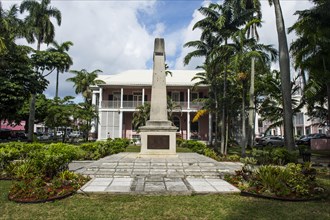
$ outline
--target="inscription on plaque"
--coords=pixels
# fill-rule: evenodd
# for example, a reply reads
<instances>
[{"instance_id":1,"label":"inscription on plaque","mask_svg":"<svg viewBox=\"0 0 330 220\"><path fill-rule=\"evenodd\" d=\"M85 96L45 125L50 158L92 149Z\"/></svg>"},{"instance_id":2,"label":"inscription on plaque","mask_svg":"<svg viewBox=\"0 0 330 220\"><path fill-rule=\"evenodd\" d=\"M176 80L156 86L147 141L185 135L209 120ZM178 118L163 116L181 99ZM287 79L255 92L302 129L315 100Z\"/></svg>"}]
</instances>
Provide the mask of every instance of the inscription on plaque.
<instances>
[{"instance_id":1,"label":"inscription on plaque","mask_svg":"<svg viewBox=\"0 0 330 220\"><path fill-rule=\"evenodd\" d=\"M148 135L147 138L147 149L161 149L159 150L165 149L169 149L169 135Z\"/></svg>"}]
</instances>

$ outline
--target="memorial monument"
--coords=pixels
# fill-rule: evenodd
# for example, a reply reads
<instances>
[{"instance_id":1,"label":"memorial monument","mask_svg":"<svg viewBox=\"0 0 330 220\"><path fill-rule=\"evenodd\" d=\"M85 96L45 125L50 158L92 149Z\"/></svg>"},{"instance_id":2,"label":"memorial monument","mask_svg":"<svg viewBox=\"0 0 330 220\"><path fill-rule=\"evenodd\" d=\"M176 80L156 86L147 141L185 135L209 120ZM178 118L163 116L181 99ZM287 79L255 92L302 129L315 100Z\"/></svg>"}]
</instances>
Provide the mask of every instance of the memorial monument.
<instances>
[{"instance_id":1,"label":"memorial monument","mask_svg":"<svg viewBox=\"0 0 330 220\"><path fill-rule=\"evenodd\" d=\"M165 68L165 43L163 38L156 38L154 43L153 66L152 90L151 93L151 101L150 120L147 121L145 126L140 127L141 143L141 149L140 156L147 155L176 155L176 133L177 127L173 126L171 121L168 120L167 107L166 77Z\"/></svg>"}]
</instances>

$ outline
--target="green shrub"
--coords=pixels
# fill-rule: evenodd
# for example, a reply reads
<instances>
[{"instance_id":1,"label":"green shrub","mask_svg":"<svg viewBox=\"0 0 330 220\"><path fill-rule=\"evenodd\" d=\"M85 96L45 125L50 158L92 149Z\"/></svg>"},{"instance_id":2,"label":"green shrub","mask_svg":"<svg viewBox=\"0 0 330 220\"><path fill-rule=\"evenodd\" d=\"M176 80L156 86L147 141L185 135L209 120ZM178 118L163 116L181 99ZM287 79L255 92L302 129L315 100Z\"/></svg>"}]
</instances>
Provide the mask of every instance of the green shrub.
<instances>
[{"instance_id":1,"label":"green shrub","mask_svg":"<svg viewBox=\"0 0 330 220\"><path fill-rule=\"evenodd\" d=\"M204 154L204 149L205 151L206 146L205 144L195 140L186 140L186 141L182 143L182 147L184 148L188 148L192 150L192 151L200 154Z\"/></svg>"},{"instance_id":2,"label":"green shrub","mask_svg":"<svg viewBox=\"0 0 330 220\"><path fill-rule=\"evenodd\" d=\"M130 142L129 139L123 139L118 138L114 139L110 139L106 141L100 141L81 144L80 147L85 153L83 155L80 159L91 160L96 160L109 155L114 154L121 152L124 152Z\"/></svg>"},{"instance_id":3,"label":"green shrub","mask_svg":"<svg viewBox=\"0 0 330 220\"><path fill-rule=\"evenodd\" d=\"M19 158L20 154L19 150L14 148L7 147L4 147L0 148L0 171L5 170L6 168L9 164L12 161Z\"/></svg>"},{"instance_id":4,"label":"green shrub","mask_svg":"<svg viewBox=\"0 0 330 220\"><path fill-rule=\"evenodd\" d=\"M185 140L181 138L176 138L176 147L182 147L182 143L183 144Z\"/></svg>"},{"instance_id":5,"label":"green shrub","mask_svg":"<svg viewBox=\"0 0 330 220\"><path fill-rule=\"evenodd\" d=\"M291 152L284 148L276 148L272 150L270 154L271 154L271 158L273 163L279 165L283 165L289 163L293 163L297 162L297 157L295 153Z\"/></svg>"},{"instance_id":6,"label":"green shrub","mask_svg":"<svg viewBox=\"0 0 330 220\"><path fill-rule=\"evenodd\" d=\"M260 193L258 194L274 195L282 197L294 197L296 198L309 197L319 193L314 189L318 187L315 178L316 170L312 168L310 164L303 164L305 165L290 163L285 166L264 165L259 167L258 169L253 169L248 172L243 169L247 168L244 166L241 171L237 171L236 174L233 178L241 183L236 183L239 187L243 185L249 185L243 189L245 189L251 192Z\"/></svg>"},{"instance_id":7,"label":"green shrub","mask_svg":"<svg viewBox=\"0 0 330 220\"><path fill-rule=\"evenodd\" d=\"M219 160L219 158L215 151L211 149L206 147L204 150L204 155L211 158L215 160Z\"/></svg>"},{"instance_id":8,"label":"green shrub","mask_svg":"<svg viewBox=\"0 0 330 220\"><path fill-rule=\"evenodd\" d=\"M267 193L273 193L278 196L286 196L290 194L290 190L287 185L285 181L289 178L289 172L281 167L269 165L265 165L258 168L257 175L262 186L264 191Z\"/></svg>"},{"instance_id":9,"label":"green shrub","mask_svg":"<svg viewBox=\"0 0 330 220\"><path fill-rule=\"evenodd\" d=\"M259 165L260 164L264 164L262 165L270 164L272 163L272 159L270 153L270 151L264 150L254 149L253 148L251 153L252 157L256 159Z\"/></svg>"},{"instance_id":10,"label":"green shrub","mask_svg":"<svg viewBox=\"0 0 330 220\"><path fill-rule=\"evenodd\" d=\"M227 157L229 161L240 161L240 156L235 154L231 155L230 155Z\"/></svg>"},{"instance_id":11,"label":"green shrub","mask_svg":"<svg viewBox=\"0 0 330 220\"><path fill-rule=\"evenodd\" d=\"M256 165L257 164L257 160L255 158L251 157L246 157L244 158L240 158L240 162L245 163L243 164L247 164Z\"/></svg>"},{"instance_id":12,"label":"green shrub","mask_svg":"<svg viewBox=\"0 0 330 220\"><path fill-rule=\"evenodd\" d=\"M253 149L251 153L252 157L256 159L258 164L262 165L273 164L280 165L284 165L288 163L297 162L297 156L295 152L289 152L286 148L278 147L276 148L272 147L270 148L264 148L263 150L257 149Z\"/></svg>"}]
</instances>

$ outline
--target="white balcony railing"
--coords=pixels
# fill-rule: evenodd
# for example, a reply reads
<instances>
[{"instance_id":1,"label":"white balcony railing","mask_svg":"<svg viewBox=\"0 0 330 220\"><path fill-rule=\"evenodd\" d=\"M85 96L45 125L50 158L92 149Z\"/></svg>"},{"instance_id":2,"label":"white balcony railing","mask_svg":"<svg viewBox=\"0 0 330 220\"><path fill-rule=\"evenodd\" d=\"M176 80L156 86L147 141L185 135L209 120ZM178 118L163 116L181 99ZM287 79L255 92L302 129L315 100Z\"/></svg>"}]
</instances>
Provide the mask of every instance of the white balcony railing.
<instances>
[{"instance_id":1,"label":"white balcony railing","mask_svg":"<svg viewBox=\"0 0 330 220\"><path fill-rule=\"evenodd\" d=\"M102 101L101 104L101 108L104 109L117 109L121 108L120 101ZM141 101L123 101L123 108L126 109L134 109L143 104L142 103ZM180 108L181 107L181 111L182 110L187 110L188 108L188 102L176 102L176 105L180 106L173 109L175 110L173 111L180 110ZM190 109L198 110L202 108L203 104L202 102L190 102ZM149 101L145 101L145 103L149 103Z\"/></svg>"}]
</instances>

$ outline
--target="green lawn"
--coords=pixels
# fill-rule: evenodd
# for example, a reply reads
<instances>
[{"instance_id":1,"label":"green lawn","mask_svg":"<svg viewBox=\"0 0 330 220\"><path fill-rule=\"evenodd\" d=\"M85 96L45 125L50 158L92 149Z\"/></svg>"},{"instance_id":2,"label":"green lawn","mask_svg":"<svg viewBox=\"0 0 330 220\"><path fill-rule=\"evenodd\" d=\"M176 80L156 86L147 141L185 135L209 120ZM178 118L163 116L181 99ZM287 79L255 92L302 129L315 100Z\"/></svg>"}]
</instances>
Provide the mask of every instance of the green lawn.
<instances>
[{"instance_id":1,"label":"green lawn","mask_svg":"<svg viewBox=\"0 0 330 220\"><path fill-rule=\"evenodd\" d=\"M140 152L140 146L136 145L130 145L126 148L126 152ZM176 150L176 152L180 153L191 152L192 152L191 150L187 148L177 147Z\"/></svg>"},{"instance_id":2,"label":"green lawn","mask_svg":"<svg viewBox=\"0 0 330 220\"><path fill-rule=\"evenodd\" d=\"M158 219L233 219L231 220L241 219L318 219L317 220L330 219L330 199L321 201L299 202L285 202L243 197L239 195L207 195L185 196L150 196L116 195L89 195L77 194L63 200L48 203L38 204L17 204L7 200L7 194L9 190L11 181L0 181L0 219ZM325 180L329 188L330 186L330 179Z\"/></svg>"}]
</instances>

